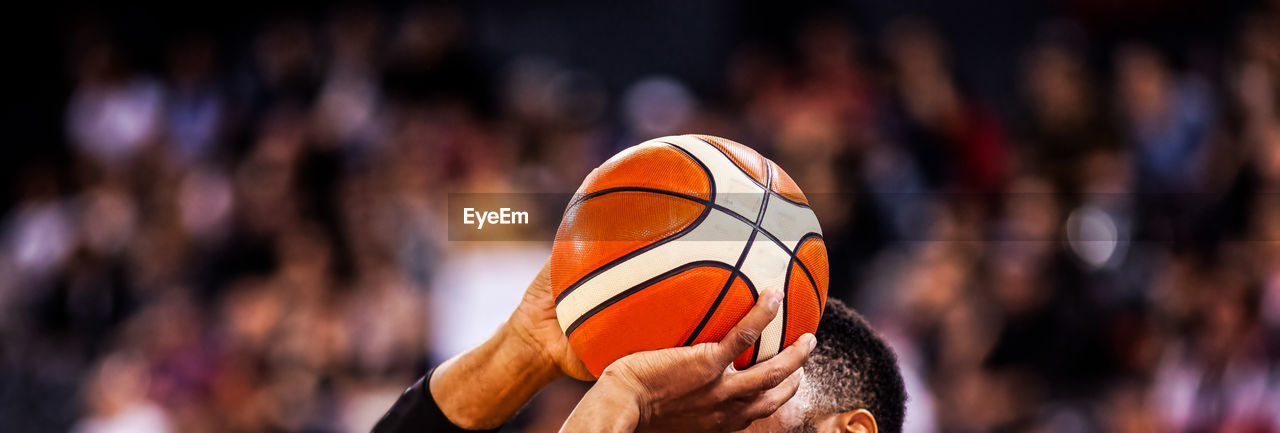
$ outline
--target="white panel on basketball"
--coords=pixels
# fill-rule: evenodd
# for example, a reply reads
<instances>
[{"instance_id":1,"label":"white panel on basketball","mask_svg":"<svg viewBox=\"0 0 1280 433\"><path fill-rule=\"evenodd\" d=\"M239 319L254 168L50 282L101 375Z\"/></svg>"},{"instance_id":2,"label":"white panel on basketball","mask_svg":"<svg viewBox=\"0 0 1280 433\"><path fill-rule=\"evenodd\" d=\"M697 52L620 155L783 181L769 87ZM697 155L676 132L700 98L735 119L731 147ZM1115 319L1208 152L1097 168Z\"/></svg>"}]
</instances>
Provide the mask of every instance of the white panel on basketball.
<instances>
[{"instance_id":1,"label":"white panel on basketball","mask_svg":"<svg viewBox=\"0 0 1280 433\"><path fill-rule=\"evenodd\" d=\"M756 219L763 201L765 190L723 153L710 144L698 138L689 136L670 136L653 140L675 145L688 152L703 163L710 171L715 184L715 193L714 202L741 215L752 221Z\"/></svg>"},{"instance_id":2,"label":"white panel on basketball","mask_svg":"<svg viewBox=\"0 0 1280 433\"><path fill-rule=\"evenodd\" d=\"M679 238L660 245L630 258L589 278L562 299L556 307L558 321L563 331L585 313L618 294L661 274L691 262L702 261L719 261L730 266L735 265L752 230L751 226L720 211L712 211L701 223Z\"/></svg>"},{"instance_id":3,"label":"white panel on basketball","mask_svg":"<svg viewBox=\"0 0 1280 433\"><path fill-rule=\"evenodd\" d=\"M757 235L740 268L741 272L751 281L759 293L771 288L780 289L785 288L787 267L790 263L790 255L775 243L761 235ZM779 313L762 332L760 349L757 360L765 360L776 354L784 336L781 317L782 313L780 308ZM770 200L771 207L777 200Z\"/></svg>"},{"instance_id":4,"label":"white panel on basketball","mask_svg":"<svg viewBox=\"0 0 1280 433\"><path fill-rule=\"evenodd\" d=\"M769 201L761 227L785 244L792 252L796 249L801 238L808 233L816 233L821 234L821 228L815 215L810 209L799 206L786 201L774 198Z\"/></svg>"},{"instance_id":5,"label":"white panel on basketball","mask_svg":"<svg viewBox=\"0 0 1280 433\"><path fill-rule=\"evenodd\" d=\"M783 321L786 313L785 308L780 307L775 317L771 320L762 333L760 340L760 348L756 358L756 362L764 361L774 356L779 352L779 348L784 337Z\"/></svg>"}]
</instances>

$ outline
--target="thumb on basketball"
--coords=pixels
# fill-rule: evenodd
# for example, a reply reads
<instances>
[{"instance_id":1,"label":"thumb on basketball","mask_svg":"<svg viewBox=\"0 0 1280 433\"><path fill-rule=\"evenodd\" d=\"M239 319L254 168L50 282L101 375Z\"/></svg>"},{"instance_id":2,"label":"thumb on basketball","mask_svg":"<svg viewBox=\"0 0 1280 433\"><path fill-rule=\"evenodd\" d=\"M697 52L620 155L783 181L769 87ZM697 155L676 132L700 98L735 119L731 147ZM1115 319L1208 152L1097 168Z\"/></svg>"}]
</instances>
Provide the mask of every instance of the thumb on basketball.
<instances>
[{"instance_id":1,"label":"thumb on basketball","mask_svg":"<svg viewBox=\"0 0 1280 433\"><path fill-rule=\"evenodd\" d=\"M732 363L737 356L753 346L760 337L764 329L773 319L777 313L784 293L779 289L769 289L762 292L756 303L748 312L726 335L718 344L721 360L725 364Z\"/></svg>"}]
</instances>

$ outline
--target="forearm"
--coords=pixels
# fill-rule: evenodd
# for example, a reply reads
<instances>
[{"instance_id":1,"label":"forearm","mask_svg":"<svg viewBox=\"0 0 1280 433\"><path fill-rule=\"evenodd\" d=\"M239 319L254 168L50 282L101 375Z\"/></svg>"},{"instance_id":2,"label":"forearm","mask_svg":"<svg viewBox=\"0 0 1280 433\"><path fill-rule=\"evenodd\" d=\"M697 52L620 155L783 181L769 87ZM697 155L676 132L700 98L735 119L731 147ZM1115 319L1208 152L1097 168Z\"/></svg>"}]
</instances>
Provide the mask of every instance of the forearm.
<instances>
[{"instance_id":1,"label":"forearm","mask_svg":"<svg viewBox=\"0 0 1280 433\"><path fill-rule=\"evenodd\" d=\"M430 393L448 419L459 427L478 430L495 428L501 425L526 403L543 387L561 376L559 369L535 348L519 337L509 324L503 324L496 333L483 343L449 360L437 367L429 383Z\"/></svg>"},{"instance_id":2,"label":"forearm","mask_svg":"<svg viewBox=\"0 0 1280 433\"><path fill-rule=\"evenodd\" d=\"M639 417L639 408L634 393L616 386L606 380L602 380L589 390L573 411L561 429L561 433L594 433L598 432L613 433L631 433L637 428Z\"/></svg>"}]
</instances>

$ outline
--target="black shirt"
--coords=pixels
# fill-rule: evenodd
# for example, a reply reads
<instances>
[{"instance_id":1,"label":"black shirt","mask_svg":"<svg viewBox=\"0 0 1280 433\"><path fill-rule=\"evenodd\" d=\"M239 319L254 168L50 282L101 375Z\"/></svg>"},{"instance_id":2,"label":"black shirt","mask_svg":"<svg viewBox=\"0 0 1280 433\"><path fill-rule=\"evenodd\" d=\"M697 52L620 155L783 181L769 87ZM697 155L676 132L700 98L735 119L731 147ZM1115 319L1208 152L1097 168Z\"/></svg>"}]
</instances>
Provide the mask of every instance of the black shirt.
<instances>
[{"instance_id":1,"label":"black shirt","mask_svg":"<svg viewBox=\"0 0 1280 433\"><path fill-rule=\"evenodd\" d=\"M443 413L431 394L429 388L430 378L434 372L434 368L406 390L372 429L372 433L427 432L469 433L480 432L495 432L499 429L485 430L470 430L462 428L452 423Z\"/></svg>"}]
</instances>

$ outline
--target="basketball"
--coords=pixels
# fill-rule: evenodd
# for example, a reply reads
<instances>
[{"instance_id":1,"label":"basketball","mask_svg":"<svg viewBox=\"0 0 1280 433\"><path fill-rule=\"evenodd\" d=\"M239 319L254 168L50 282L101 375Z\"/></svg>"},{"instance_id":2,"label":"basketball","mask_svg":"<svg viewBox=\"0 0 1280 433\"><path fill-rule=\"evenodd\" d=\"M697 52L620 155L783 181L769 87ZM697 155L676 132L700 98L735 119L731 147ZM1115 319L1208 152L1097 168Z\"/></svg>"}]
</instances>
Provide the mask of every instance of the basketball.
<instances>
[{"instance_id":1,"label":"basketball","mask_svg":"<svg viewBox=\"0 0 1280 433\"><path fill-rule=\"evenodd\" d=\"M575 353L596 377L614 360L636 352L719 341L749 310L763 291L777 287L785 293L778 315L768 324L755 346L739 355L733 364L740 369L771 358L803 334L816 331L827 296L828 258L819 223L800 187L780 167L747 146L722 138L700 135L682 135L653 139L621 151L588 175L568 205L557 232L550 264L550 276L558 321Z\"/></svg>"}]
</instances>

